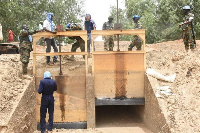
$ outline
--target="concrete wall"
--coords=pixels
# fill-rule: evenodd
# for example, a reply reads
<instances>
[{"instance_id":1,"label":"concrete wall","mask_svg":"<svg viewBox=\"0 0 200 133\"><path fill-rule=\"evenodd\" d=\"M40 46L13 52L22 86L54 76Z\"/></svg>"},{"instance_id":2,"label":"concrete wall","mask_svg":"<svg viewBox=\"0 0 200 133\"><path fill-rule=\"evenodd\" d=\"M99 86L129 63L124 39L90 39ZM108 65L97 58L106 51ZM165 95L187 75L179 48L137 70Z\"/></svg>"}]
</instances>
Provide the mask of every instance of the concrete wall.
<instances>
[{"instance_id":1,"label":"concrete wall","mask_svg":"<svg viewBox=\"0 0 200 133\"><path fill-rule=\"evenodd\" d=\"M34 80L30 80L32 81L26 81L31 83L27 86L27 88L23 93L23 94L18 104L9 121L6 127L2 128L2 133L33 133L36 129L36 109L35 111L36 104L34 86Z\"/></svg>"},{"instance_id":2,"label":"concrete wall","mask_svg":"<svg viewBox=\"0 0 200 133\"><path fill-rule=\"evenodd\" d=\"M155 95L155 91L154 90L158 84L156 79L153 78L148 76L145 76L145 112L144 121L148 129L149 128L152 132L157 133L159 132L164 133L170 133L170 130L165 118L165 117L160 107L158 100Z\"/></svg>"}]
</instances>

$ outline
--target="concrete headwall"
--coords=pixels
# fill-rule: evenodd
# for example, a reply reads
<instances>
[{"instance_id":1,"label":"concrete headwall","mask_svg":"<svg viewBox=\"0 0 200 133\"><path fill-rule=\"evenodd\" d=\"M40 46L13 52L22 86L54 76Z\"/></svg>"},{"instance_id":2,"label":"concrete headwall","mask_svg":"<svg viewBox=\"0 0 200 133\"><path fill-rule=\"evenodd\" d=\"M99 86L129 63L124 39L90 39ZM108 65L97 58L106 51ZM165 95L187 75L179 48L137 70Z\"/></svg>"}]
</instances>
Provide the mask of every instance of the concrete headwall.
<instances>
[{"instance_id":1,"label":"concrete headwall","mask_svg":"<svg viewBox=\"0 0 200 133\"><path fill-rule=\"evenodd\" d=\"M157 85L158 85L157 80L151 77L147 76L145 76L145 115L144 120L147 127L148 128L153 132L156 133L170 133L170 130L165 118L165 117L160 107L158 99L157 99L155 94L155 90L154 90Z\"/></svg>"},{"instance_id":2,"label":"concrete headwall","mask_svg":"<svg viewBox=\"0 0 200 133\"><path fill-rule=\"evenodd\" d=\"M18 103L18 104L15 109L8 123L5 127L2 127L1 133L33 133L36 129L36 112L35 107L36 105L34 85L34 80L30 80L32 81L26 81L31 83L27 85L27 87L23 93L21 98Z\"/></svg>"}]
</instances>

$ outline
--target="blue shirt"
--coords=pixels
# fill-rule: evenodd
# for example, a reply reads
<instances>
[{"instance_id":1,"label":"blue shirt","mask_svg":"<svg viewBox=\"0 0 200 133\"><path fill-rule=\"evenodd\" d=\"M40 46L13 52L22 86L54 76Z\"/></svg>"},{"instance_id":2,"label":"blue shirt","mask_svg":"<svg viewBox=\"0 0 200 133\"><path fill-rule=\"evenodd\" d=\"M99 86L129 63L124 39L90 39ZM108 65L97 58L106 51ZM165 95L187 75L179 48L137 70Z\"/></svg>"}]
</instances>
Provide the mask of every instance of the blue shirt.
<instances>
[{"instance_id":1,"label":"blue shirt","mask_svg":"<svg viewBox=\"0 0 200 133\"><path fill-rule=\"evenodd\" d=\"M91 33L91 30L94 30L94 26L95 28L96 26L95 22L91 19L92 20L88 21L86 19L84 26L85 24L85 27L88 33Z\"/></svg>"},{"instance_id":2,"label":"blue shirt","mask_svg":"<svg viewBox=\"0 0 200 133\"><path fill-rule=\"evenodd\" d=\"M42 97L46 97L53 98L53 94L55 90L56 92L57 88L57 85L55 81L53 79L49 78L44 78L46 79L42 79L40 82L39 88L38 91L39 94L42 94Z\"/></svg>"}]
</instances>

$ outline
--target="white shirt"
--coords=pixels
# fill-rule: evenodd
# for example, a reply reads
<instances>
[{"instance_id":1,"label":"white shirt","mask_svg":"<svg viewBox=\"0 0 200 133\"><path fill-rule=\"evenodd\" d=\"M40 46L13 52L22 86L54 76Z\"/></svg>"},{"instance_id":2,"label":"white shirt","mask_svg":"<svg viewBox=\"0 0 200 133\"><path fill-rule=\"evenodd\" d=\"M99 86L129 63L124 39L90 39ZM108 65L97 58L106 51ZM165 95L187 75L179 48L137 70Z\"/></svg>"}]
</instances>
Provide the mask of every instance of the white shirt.
<instances>
[{"instance_id":1,"label":"white shirt","mask_svg":"<svg viewBox=\"0 0 200 133\"><path fill-rule=\"evenodd\" d=\"M48 30L51 31L51 23L47 20L46 19L43 23L43 29L44 27Z\"/></svg>"},{"instance_id":2,"label":"white shirt","mask_svg":"<svg viewBox=\"0 0 200 133\"><path fill-rule=\"evenodd\" d=\"M39 24L39 30L43 30L43 28L42 24Z\"/></svg>"}]
</instances>

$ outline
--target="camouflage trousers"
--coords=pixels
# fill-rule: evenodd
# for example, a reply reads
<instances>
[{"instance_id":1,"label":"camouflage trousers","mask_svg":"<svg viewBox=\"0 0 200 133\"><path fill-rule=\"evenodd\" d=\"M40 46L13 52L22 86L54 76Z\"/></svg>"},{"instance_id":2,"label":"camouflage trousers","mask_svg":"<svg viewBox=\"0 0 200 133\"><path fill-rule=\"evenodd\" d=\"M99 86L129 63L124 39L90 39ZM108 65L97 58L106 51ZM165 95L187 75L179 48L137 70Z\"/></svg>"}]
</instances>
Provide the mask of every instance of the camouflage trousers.
<instances>
[{"instance_id":1,"label":"camouflage trousers","mask_svg":"<svg viewBox=\"0 0 200 133\"><path fill-rule=\"evenodd\" d=\"M128 51L132 51L133 47L135 47L136 45L137 50L141 50L142 46L142 42L140 38L138 36L134 36L134 39L130 45L129 44Z\"/></svg>"},{"instance_id":2,"label":"camouflage trousers","mask_svg":"<svg viewBox=\"0 0 200 133\"><path fill-rule=\"evenodd\" d=\"M196 48L195 47L194 40L193 39L193 35L191 30L187 30L183 31L182 35L183 33L183 39L186 51L187 50Z\"/></svg>"},{"instance_id":3,"label":"camouflage trousers","mask_svg":"<svg viewBox=\"0 0 200 133\"><path fill-rule=\"evenodd\" d=\"M27 69L29 61L30 55L31 50L29 49L24 48L20 48L20 60L22 63L22 72L24 75L27 74Z\"/></svg>"},{"instance_id":4,"label":"camouflage trousers","mask_svg":"<svg viewBox=\"0 0 200 133\"><path fill-rule=\"evenodd\" d=\"M72 45L71 52L76 52L76 51L79 47L81 50L81 52L85 52L85 42L84 41L82 42L77 42L79 41L76 42ZM84 55L83 57L85 57Z\"/></svg>"},{"instance_id":5,"label":"camouflage trousers","mask_svg":"<svg viewBox=\"0 0 200 133\"><path fill-rule=\"evenodd\" d=\"M114 40L113 36L107 36L103 39L105 40L104 43L104 50L107 51L113 51L114 44Z\"/></svg>"}]
</instances>

